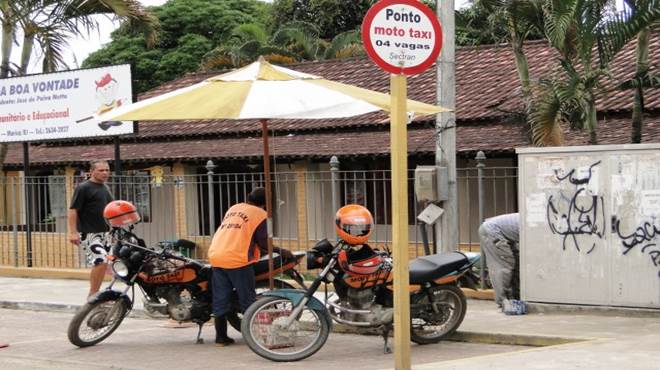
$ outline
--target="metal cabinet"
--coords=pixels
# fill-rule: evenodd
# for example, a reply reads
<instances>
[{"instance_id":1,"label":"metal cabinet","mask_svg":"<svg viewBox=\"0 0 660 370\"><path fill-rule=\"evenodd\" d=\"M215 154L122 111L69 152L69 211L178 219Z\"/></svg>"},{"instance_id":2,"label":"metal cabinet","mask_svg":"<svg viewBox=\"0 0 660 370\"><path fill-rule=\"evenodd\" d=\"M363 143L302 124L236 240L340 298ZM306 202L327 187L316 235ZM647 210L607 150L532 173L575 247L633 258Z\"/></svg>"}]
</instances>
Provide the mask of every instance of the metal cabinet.
<instances>
[{"instance_id":1,"label":"metal cabinet","mask_svg":"<svg viewBox=\"0 0 660 370\"><path fill-rule=\"evenodd\" d=\"M649 308L660 308L660 144L638 144L633 145L532 148L518 149L519 163L519 199L521 222L520 265L522 298L526 301L571 304L584 304Z\"/></svg>"}]
</instances>

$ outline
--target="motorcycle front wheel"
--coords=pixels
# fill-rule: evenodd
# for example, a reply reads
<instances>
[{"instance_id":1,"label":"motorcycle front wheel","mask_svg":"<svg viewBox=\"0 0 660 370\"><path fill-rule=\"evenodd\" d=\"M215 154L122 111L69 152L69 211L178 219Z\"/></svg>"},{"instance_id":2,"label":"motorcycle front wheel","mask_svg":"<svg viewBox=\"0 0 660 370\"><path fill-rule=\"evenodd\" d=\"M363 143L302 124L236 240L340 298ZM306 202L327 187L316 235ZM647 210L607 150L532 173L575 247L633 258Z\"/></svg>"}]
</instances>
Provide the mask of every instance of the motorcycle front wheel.
<instances>
[{"instance_id":1,"label":"motorcycle front wheel","mask_svg":"<svg viewBox=\"0 0 660 370\"><path fill-rule=\"evenodd\" d=\"M287 298L268 296L260 299L250 306L244 315L242 325L242 333L245 340L250 349L260 356L273 361L282 362L298 361L313 355L325 344L330 332L330 322L325 312L312 309L306 306L303 310L290 325L286 327L286 322L294 307L293 303Z\"/></svg>"},{"instance_id":2,"label":"motorcycle front wheel","mask_svg":"<svg viewBox=\"0 0 660 370\"><path fill-rule=\"evenodd\" d=\"M427 344L436 343L454 333L463 321L466 312L467 304L465 296L461 289L454 285L443 285L431 288L428 292L423 292L412 297L411 314L411 340L416 343L421 344Z\"/></svg>"},{"instance_id":3,"label":"motorcycle front wheel","mask_svg":"<svg viewBox=\"0 0 660 370\"><path fill-rule=\"evenodd\" d=\"M85 347L92 346L102 341L111 335L122 322L128 310L126 303L123 299L112 299L93 303L88 303L83 306L77 311L69 325L68 330L68 338L71 343L79 347Z\"/></svg>"},{"instance_id":4,"label":"motorcycle front wheel","mask_svg":"<svg viewBox=\"0 0 660 370\"><path fill-rule=\"evenodd\" d=\"M241 326L242 314L238 313L239 311L238 302L238 298L234 296L234 301L232 305L232 311L227 315L227 319L230 325L236 330L240 332L241 330ZM274 289L295 289L295 287L287 282L283 280L278 279L274 279ZM269 290L269 281L257 282L256 287L257 299L259 299L261 294L265 291Z\"/></svg>"}]
</instances>

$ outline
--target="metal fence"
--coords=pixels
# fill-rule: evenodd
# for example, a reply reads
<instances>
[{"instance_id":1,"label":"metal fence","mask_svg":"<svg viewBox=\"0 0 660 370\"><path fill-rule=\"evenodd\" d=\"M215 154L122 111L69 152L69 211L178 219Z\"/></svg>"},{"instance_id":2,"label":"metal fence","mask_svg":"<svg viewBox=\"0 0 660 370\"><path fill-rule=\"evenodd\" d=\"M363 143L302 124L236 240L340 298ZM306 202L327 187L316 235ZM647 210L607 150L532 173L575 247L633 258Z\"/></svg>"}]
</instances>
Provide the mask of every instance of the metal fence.
<instances>
[{"instance_id":1,"label":"metal fence","mask_svg":"<svg viewBox=\"0 0 660 370\"><path fill-rule=\"evenodd\" d=\"M486 167L484 154L480 151L476 158L476 166L469 168L457 168L458 207L459 227L459 243L462 249L471 251L478 250L479 244L478 228L484 219L502 214L517 212L518 206L517 167Z\"/></svg>"},{"instance_id":2,"label":"metal fence","mask_svg":"<svg viewBox=\"0 0 660 370\"><path fill-rule=\"evenodd\" d=\"M129 200L136 205L142 217L142 222L136 226L135 232L151 245L160 241L172 241L181 238L194 241L198 247L190 252L191 257L203 259L212 234L231 205L245 201L248 193L255 187L264 185L263 173L215 173L213 164L209 163L205 174L178 176L168 174L154 176L148 171L136 171L127 176L113 177L108 183L116 199ZM375 224L370 243L387 248L391 242L391 174L389 170L375 171L341 171L338 162L332 162L330 171L309 171L279 172L272 174L273 194L273 232L275 245L294 250L308 250L316 241L326 238L335 240L334 213L342 204L357 203L364 205L373 213ZM9 177L0 178L0 265L24 267L75 268L84 267L85 260L81 250L68 242L67 212L73 189L85 178L57 176ZM516 211L516 168L505 167L493 168L459 168L458 177L459 242L462 249L478 250L478 229L481 217ZM413 188L414 170L409 171L409 234L411 257L425 254L423 231L427 231L431 251L434 239L432 229L418 224L416 217L425 207L415 200Z\"/></svg>"}]
</instances>

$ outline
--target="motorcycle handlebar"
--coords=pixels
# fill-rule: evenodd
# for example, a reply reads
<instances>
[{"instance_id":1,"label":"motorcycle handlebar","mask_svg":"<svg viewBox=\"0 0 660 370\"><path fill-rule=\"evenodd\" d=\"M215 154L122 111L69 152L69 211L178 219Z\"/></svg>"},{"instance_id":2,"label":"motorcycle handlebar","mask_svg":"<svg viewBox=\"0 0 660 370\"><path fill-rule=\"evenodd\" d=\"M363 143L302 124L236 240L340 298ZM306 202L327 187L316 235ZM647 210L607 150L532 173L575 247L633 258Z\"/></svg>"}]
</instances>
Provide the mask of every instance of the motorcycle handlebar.
<instances>
[{"instance_id":1,"label":"motorcycle handlebar","mask_svg":"<svg viewBox=\"0 0 660 370\"><path fill-rule=\"evenodd\" d=\"M186 262L192 261L190 259L182 256L176 255L170 252L171 248L166 246L159 251L149 248L142 247L141 245L137 244L124 240L119 240L122 244L130 246L130 247L139 249L148 253L153 254L162 259L172 258Z\"/></svg>"}]
</instances>

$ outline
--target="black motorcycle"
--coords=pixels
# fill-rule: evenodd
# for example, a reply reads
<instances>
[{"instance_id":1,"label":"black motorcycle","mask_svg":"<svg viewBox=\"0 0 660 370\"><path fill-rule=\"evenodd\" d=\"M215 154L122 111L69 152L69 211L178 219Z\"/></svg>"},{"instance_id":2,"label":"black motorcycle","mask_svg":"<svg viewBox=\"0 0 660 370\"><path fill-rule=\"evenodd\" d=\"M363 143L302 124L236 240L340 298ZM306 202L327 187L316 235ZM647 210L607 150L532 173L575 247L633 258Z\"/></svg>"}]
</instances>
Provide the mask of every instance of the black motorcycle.
<instances>
[{"instance_id":1,"label":"black motorcycle","mask_svg":"<svg viewBox=\"0 0 660 370\"><path fill-rule=\"evenodd\" d=\"M356 246L340 241L335 245L323 239L308 254L307 269L322 269L307 290L286 289L264 292L261 298L246 310L242 323L242 334L251 350L262 357L275 361L297 361L310 356L320 349L327 340L333 321L356 327L381 328L385 342L384 347L388 353L387 338L393 325L394 309L392 259L389 252L372 249L367 245ZM460 325L465 315L467 307L466 298L459 285L476 288L476 277L471 270L480 257L477 253L451 252L420 257L409 262L411 340L419 344L435 343L452 334ZM335 292L323 302L315 295L322 283L334 285Z\"/></svg>"}]
</instances>

